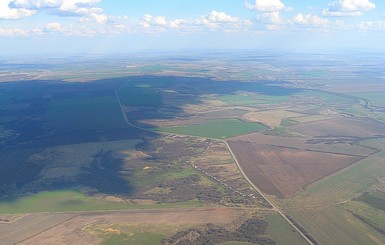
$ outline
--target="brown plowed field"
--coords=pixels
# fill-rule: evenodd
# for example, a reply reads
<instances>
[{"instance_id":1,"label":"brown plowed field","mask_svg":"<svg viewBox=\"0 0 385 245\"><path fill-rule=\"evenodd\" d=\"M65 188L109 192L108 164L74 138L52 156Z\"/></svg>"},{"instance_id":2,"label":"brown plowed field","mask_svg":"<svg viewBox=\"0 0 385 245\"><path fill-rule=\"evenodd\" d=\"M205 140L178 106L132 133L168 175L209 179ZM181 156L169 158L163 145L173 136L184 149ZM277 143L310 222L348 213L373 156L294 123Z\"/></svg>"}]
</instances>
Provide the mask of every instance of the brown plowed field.
<instances>
[{"instance_id":1,"label":"brown plowed field","mask_svg":"<svg viewBox=\"0 0 385 245\"><path fill-rule=\"evenodd\" d=\"M229 144L243 170L250 180L260 188L264 192L282 198L287 198L292 197L306 186L345 167L362 159L362 157L353 156L304 150L275 146L259 144L239 140L237 141L229 141Z\"/></svg>"}]
</instances>

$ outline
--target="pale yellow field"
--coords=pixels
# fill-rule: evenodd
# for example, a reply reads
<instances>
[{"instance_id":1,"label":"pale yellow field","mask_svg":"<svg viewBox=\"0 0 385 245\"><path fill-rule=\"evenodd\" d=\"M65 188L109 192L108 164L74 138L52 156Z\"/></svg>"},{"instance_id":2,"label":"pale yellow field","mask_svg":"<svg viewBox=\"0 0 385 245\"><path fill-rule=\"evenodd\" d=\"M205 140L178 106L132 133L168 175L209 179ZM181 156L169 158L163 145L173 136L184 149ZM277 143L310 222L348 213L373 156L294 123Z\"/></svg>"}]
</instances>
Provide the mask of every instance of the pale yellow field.
<instances>
[{"instance_id":1,"label":"pale yellow field","mask_svg":"<svg viewBox=\"0 0 385 245\"><path fill-rule=\"evenodd\" d=\"M255 122L259 122L271 127L276 127L280 126L282 119L294 117L299 117L304 115L302 114L301 114L285 110L269 110L265 111L256 111L247 113L242 117L250 121Z\"/></svg>"}]
</instances>

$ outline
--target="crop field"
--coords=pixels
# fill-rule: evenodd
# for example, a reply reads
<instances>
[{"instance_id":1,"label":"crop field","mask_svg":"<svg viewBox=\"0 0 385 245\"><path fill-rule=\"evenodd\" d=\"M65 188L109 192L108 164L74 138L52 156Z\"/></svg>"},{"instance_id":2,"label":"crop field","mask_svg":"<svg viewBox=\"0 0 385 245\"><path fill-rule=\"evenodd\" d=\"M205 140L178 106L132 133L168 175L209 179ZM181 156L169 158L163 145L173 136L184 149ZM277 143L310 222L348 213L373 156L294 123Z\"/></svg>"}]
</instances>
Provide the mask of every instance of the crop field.
<instances>
[{"instance_id":1,"label":"crop field","mask_svg":"<svg viewBox=\"0 0 385 245\"><path fill-rule=\"evenodd\" d=\"M369 118L360 118L336 117L331 119L319 121L303 123L291 127L289 128L299 133L311 136L334 136L357 137L368 137L372 136L385 135L385 124L379 122Z\"/></svg>"},{"instance_id":2,"label":"crop field","mask_svg":"<svg viewBox=\"0 0 385 245\"><path fill-rule=\"evenodd\" d=\"M262 123L271 127L276 127L280 126L283 119L300 116L301 114L285 110L265 110L261 111L257 111L247 113L242 117L250 121L255 122L262 122Z\"/></svg>"},{"instance_id":3,"label":"crop field","mask_svg":"<svg viewBox=\"0 0 385 245\"><path fill-rule=\"evenodd\" d=\"M385 211L385 192L378 190L374 191L365 193L360 197L356 199L366 203L376 209L380 210Z\"/></svg>"},{"instance_id":4,"label":"crop field","mask_svg":"<svg viewBox=\"0 0 385 245\"><path fill-rule=\"evenodd\" d=\"M382 91L378 92L360 92L350 93L351 95L363 98L368 100L375 105L383 107L385 107L385 91Z\"/></svg>"},{"instance_id":5,"label":"crop field","mask_svg":"<svg viewBox=\"0 0 385 245\"><path fill-rule=\"evenodd\" d=\"M367 224L372 227L375 228L383 234L385 234L385 215L384 206L379 206L380 208L373 207L379 202L376 202L376 204L372 205L365 202L372 202L372 200L367 200L367 197L362 198L361 196L353 201L351 201L347 203L342 206L345 210L347 210Z\"/></svg>"},{"instance_id":6,"label":"crop field","mask_svg":"<svg viewBox=\"0 0 385 245\"><path fill-rule=\"evenodd\" d=\"M124 241L135 242L136 239L149 239L144 242L157 240L155 244L159 244L158 238L164 238L173 234L182 229L207 223L213 223L218 225L222 225L230 223L246 214L242 209L219 208L174 208L170 209L121 210L117 211L100 211L60 214L61 213L39 214L30 214L10 224L0 224L0 234L2 234L2 241L8 244L24 241L22 244L84 244L97 243L114 244L113 241ZM143 237L144 233L150 237Z\"/></svg>"},{"instance_id":7,"label":"crop field","mask_svg":"<svg viewBox=\"0 0 385 245\"><path fill-rule=\"evenodd\" d=\"M288 214L292 217L314 237L320 244L383 244L385 237L378 233L372 228L363 223L352 215L352 214L338 207L331 206L329 207L314 209L302 209L294 211L288 211Z\"/></svg>"},{"instance_id":8,"label":"crop field","mask_svg":"<svg viewBox=\"0 0 385 245\"><path fill-rule=\"evenodd\" d=\"M363 141L362 140L359 144L364 146L371 147L375 148L380 149L383 151L385 151L385 138L374 138L376 139L371 139Z\"/></svg>"},{"instance_id":9,"label":"crop field","mask_svg":"<svg viewBox=\"0 0 385 245\"><path fill-rule=\"evenodd\" d=\"M361 159L362 158L351 156L338 154L324 153L273 146L258 144L253 144L249 142L241 141L230 141L229 143L233 151L236 155L240 164L250 179L263 191L268 194L274 195L278 197L292 197L299 192L306 186L347 166Z\"/></svg>"},{"instance_id":10,"label":"crop field","mask_svg":"<svg viewBox=\"0 0 385 245\"><path fill-rule=\"evenodd\" d=\"M362 146L355 143L355 138L345 137L335 137L331 136L321 137L310 137L299 135L294 136L290 137L286 137L278 135L269 135L262 133L258 132L256 133L252 133L231 138L230 140L253 142L257 143L262 142L267 145L277 146L302 150L306 150L330 153L342 154L356 156L365 157L371 155L377 151L370 146Z\"/></svg>"},{"instance_id":11,"label":"crop field","mask_svg":"<svg viewBox=\"0 0 385 245\"><path fill-rule=\"evenodd\" d=\"M0 102L0 213L4 215L17 214L21 218L0 223L0 239L8 243L35 244L93 244L158 244L169 239L193 239L197 233L202 241L213 238L219 244L253 244L232 239L245 235L238 230L244 224L253 231L261 232L252 237L275 240L279 244L304 244L303 240L257 191L250 186L233 159L233 153L247 176L284 214L288 214L307 232L322 244L367 244L384 242L375 225L384 228L385 190L385 124L377 120L383 116L376 105L382 105L381 93L339 94L325 91L306 89L307 85L290 77L278 76L273 80L249 81L225 80L232 77L248 77L255 80L255 72L240 66L228 73L222 63L215 72L208 69L206 61L196 66L188 62L183 66L175 66L160 62L149 64L143 60L138 64L128 63L111 70L107 67L92 74L92 69L70 73L68 68L57 68L58 76L73 81L90 81L86 83L54 81L36 81L1 85ZM270 76L275 75L277 67L268 65L258 68L258 73ZM365 108L355 95L367 98L375 109ZM140 76L122 77L126 74L141 72L163 76ZM186 72L199 72L203 77L186 76ZM50 77L55 71L46 71L45 76ZM216 240L226 234L228 240ZM123 113L133 126L127 124ZM105 80L91 81L104 76ZM245 69L245 74L235 75Z\"/></svg>"},{"instance_id":12,"label":"crop field","mask_svg":"<svg viewBox=\"0 0 385 245\"><path fill-rule=\"evenodd\" d=\"M291 227L288 224L280 215L276 214L270 214L266 219L269 223L268 232L271 237L276 241L278 245L304 245L308 243Z\"/></svg>"},{"instance_id":13,"label":"crop field","mask_svg":"<svg viewBox=\"0 0 385 245\"><path fill-rule=\"evenodd\" d=\"M383 156L381 152L369 157L368 157L357 163L332 175L314 183L306 188L306 191L292 199L289 203L290 206L315 206L341 202L349 199L365 191L375 184L378 184L378 179L381 179L385 177L385 164Z\"/></svg>"},{"instance_id":14,"label":"crop field","mask_svg":"<svg viewBox=\"0 0 385 245\"><path fill-rule=\"evenodd\" d=\"M154 128L155 131L160 131L170 133L189 135L196 136L205 137L210 138L223 139L252 132L259 131L266 129L266 127L260 124L247 122L228 120L215 120L210 123L204 124L188 125L182 126L166 127L162 127Z\"/></svg>"}]
</instances>

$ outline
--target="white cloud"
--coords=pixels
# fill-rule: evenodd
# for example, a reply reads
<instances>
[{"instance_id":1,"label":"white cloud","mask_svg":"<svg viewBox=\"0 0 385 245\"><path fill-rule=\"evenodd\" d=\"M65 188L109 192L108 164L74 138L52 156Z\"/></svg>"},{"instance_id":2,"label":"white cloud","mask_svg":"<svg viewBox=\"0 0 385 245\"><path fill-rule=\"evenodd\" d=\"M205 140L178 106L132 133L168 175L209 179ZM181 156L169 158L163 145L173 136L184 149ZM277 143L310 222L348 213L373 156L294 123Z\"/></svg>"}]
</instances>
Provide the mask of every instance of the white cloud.
<instances>
[{"instance_id":1,"label":"white cloud","mask_svg":"<svg viewBox=\"0 0 385 245\"><path fill-rule=\"evenodd\" d=\"M273 24L281 24L285 22L283 18L280 16L280 12L267 12L262 14L258 17L259 19L260 20L266 23Z\"/></svg>"},{"instance_id":2,"label":"white cloud","mask_svg":"<svg viewBox=\"0 0 385 245\"><path fill-rule=\"evenodd\" d=\"M315 15L307 14L305 15L301 13L298 13L292 20L293 24L310 25L317 26L326 25L330 22L329 21L328 19L321 18Z\"/></svg>"},{"instance_id":3,"label":"white cloud","mask_svg":"<svg viewBox=\"0 0 385 245\"><path fill-rule=\"evenodd\" d=\"M240 20L236 17L234 17L223 12L218 12L214 10L210 12L210 14L206 17L204 18L208 19L211 22L237 22Z\"/></svg>"},{"instance_id":4,"label":"white cloud","mask_svg":"<svg viewBox=\"0 0 385 245\"><path fill-rule=\"evenodd\" d=\"M9 8L16 11L36 11L33 13L37 13L39 11L44 11L49 14L63 16L85 16L93 14L101 14L103 11L103 9L95 7L96 2L97 4L101 0L8 0Z\"/></svg>"},{"instance_id":5,"label":"white cloud","mask_svg":"<svg viewBox=\"0 0 385 245\"><path fill-rule=\"evenodd\" d=\"M20 29L14 28L10 29L6 29L0 28L0 36L25 36L29 33L27 31Z\"/></svg>"},{"instance_id":6,"label":"white cloud","mask_svg":"<svg viewBox=\"0 0 385 245\"><path fill-rule=\"evenodd\" d=\"M203 28L207 28L211 30L222 30L226 32L231 32L240 31L244 29L244 27L250 25L250 21L246 20L243 21L237 17L227 14L224 12L219 12L215 10L213 10L207 15L201 17L193 22L196 26Z\"/></svg>"},{"instance_id":7,"label":"white cloud","mask_svg":"<svg viewBox=\"0 0 385 245\"><path fill-rule=\"evenodd\" d=\"M370 0L337 0L329 5L329 9L323 10L323 15L328 16L359 16L363 14L363 12L372 10L376 7L374 3L370 2Z\"/></svg>"},{"instance_id":8,"label":"white cloud","mask_svg":"<svg viewBox=\"0 0 385 245\"><path fill-rule=\"evenodd\" d=\"M224 12L213 10L208 14L196 19L178 19L168 20L165 16L160 16L144 15L141 20L139 24L140 30L138 31L143 31L152 33L163 32L168 30L172 30L185 33L192 32L211 30L220 30L226 32L231 32L244 30L248 26L252 24L250 20L242 20L237 17L228 14Z\"/></svg>"},{"instance_id":9,"label":"white cloud","mask_svg":"<svg viewBox=\"0 0 385 245\"><path fill-rule=\"evenodd\" d=\"M171 22L168 21L165 16L160 16L144 15L141 22L140 21L140 26L146 29L148 29L152 27L167 27Z\"/></svg>"},{"instance_id":10,"label":"white cloud","mask_svg":"<svg viewBox=\"0 0 385 245\"><path fill-rule=\"evenodd\" d=\"M368 21L362 22L357 25L357 29L362 30L366 30L381 31L385 30L385 21L381 20L377 21Z\"/></svg>"},{"instance_id":11,"label":"white cloud","mask_svg":"<svg viewBox=\"0 0 385 245\"><path fill-rule=\"evenodd\" d=\"M255 0L255 2L254 3L250 3L247 1L245 2L245 6L250 9L254 9L263 12L278 12L286 8L286 6L279 0Z\"/></svg>"},{"instance_id":12,"label":"white cloud","mask_svg":"<svg viewBox=\"0 0 385 245\"><path fill-rule=\"evenodd\" d=\"M59 32L63 30L63 28L61 24L56 22L52 22L54 23L50 23L46 25L45 30L51 32Z\"/></svg>"},{"instance_id":13,"label":"white cloud","mask_svg":"<svg viewBox=\"0 0 385 245\"><path fill-rule=\"evenodd\" d=\"M12 0L9 5L11 8L22 9L37 10L47 8L56 8L60 7L63 3L63 0Z\"/></svg>"},{"instance_id":14,"label":"white cloud","mask_svg":"<svg viewBox=\"0 0 385 245\"><path fill-rule=\"evenodd\" d=\"M12 0L1 0L0 3L0 19L19 19L21 18L30 16L36 13L36 10L18 9L10 8L9 5L11 1Z\"/></svg>"}]
</instances>

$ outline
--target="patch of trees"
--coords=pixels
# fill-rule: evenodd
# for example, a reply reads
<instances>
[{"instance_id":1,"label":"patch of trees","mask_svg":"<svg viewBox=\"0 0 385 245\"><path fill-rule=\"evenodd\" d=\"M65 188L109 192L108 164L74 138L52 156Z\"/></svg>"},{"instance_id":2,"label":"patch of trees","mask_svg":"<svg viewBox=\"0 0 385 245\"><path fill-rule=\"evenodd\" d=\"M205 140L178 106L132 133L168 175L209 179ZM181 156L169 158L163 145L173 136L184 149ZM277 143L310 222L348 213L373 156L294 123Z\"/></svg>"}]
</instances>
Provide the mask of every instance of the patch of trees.
<instances>
[{"instance_id":1,"label":"patch of trees","mask_svg":"<svg viewBox=\"0 0 385 245\"><path fill-rule=\"evenodd\" d=\"M79 175L78 180L79 184L97 189L101 193L116 195L123 195L127 196L133 192L133 187L128 180L124 178L120 172L122 170L123 160L121 159L114 159L112 150L105 150L101 149L100 151L92 156L91 162L89 166L82 167L82 171L85 173Z\"/></svg>"},{"instance_id":2,"label":"patch of trees","mask_svg":"<svg viewBox=\"0 0 385 245\"><path fill-rule=\"evenodd\" d=\"M268 224L266 221L255 218L252 218L247 220L237 229L233 231L226 230L225 228L212 224L207 224L199 228L191 228L187 230L179 232L173 236L163 242L163 245L189 245L193 244L200 245L210 245L219 244L228 241L234 241L255 243L265 245L272 245L277 243L267 236L267 230Z\"/></svg>"}]
</instances>

